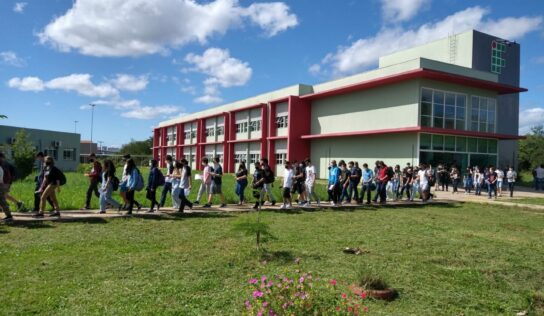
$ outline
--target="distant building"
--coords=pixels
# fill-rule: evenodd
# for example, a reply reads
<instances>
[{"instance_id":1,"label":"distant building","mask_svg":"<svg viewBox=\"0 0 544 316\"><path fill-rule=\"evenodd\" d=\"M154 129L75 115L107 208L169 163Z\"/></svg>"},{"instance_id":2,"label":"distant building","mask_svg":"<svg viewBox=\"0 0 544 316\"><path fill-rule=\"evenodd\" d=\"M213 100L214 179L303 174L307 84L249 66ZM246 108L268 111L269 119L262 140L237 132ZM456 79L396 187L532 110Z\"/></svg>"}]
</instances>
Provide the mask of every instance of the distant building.
<instances>
[{"instance_id":1,"label":"distant building","mask_svg":"<svg viewBox=\"0 0 544 316\"><path fill-rule=\"evenodd\" d=\"M81 140L80 143L80 163L84 163L88 162L88 158L91 153L99 154L98 153L98 144L89 140Z\"/></svg>"},{"instance_id":2,"label":"distant building","mask_svg":"<svg viewBox=\"0 0 544 316\"><path fill-rule=\"evenodd\" d=\"M24 129L28 134L29 139L34 145L37 152L42 152L47 156L52 156L55 160L57 167L64 171L75 171L79 163L80 147L79 149L80 138L80 134L74 133L35 129L10 126L0 125L0 143L1 149L6 155L9 161L12 159L13 152L11 147L15 141L15 135L19 130Z\"/></svg>"},{"instance_id":3,"label":"distant building","mask_svg":"<svg viewBox=\"0 0 544 316\"><path fill-rule=\"evenodd\" d=\"M114 154L119 154L120 150L120 148L119 147L103 146L100 151L100 153L105 155Z\"/></svg>"}]
</instances>

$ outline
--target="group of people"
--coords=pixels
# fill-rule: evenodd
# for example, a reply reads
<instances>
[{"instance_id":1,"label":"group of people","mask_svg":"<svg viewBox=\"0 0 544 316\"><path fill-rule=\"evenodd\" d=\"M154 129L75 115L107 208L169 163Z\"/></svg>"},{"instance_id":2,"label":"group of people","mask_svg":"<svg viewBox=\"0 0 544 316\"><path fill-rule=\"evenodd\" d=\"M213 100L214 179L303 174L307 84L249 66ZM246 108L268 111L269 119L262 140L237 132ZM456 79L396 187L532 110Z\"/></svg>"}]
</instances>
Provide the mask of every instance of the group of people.
<instances>
[{"instance_id":1,"label":"group of people","mask_svg":"<svg viewBox=\"0 0 544 316\"><path fill-rule=\"evenodd\" d=\"M388 166L382 161L376 161L372 169L365 162L361 168L358 163L332 160L329 165L327 186L328 200L334 206L350 203L384 203L388 200L396 201L406 196L406 200L413 201L416 197L425 202L434 197L430 189L448 191L451 183L453 193L458 193L458 187L462 184L466 194L481 195L482 190L487 191L489 198L500 196L506 182L512 198L517 175L511 166L506 170L491 167L480 170L480 167L467 168L463 174L456 166L450 168L440 165L436 168L423 163L413 167L409 162L402 170L400 165ZM227 207L222 188L223 169L217 156L210 162L205 156L201 161L203 173L195 175L195 179L201 180L196 199L192 202L187 199L192 189L192 171L187 159L175 160L169 154L165 159L166 169L164 173L160 168L158 160L149 160L150 170L146 186L142 176L133 159L128 155L123 156L124 164L121 179L117 178L115 165L112 160L107 159L100 163L95 154L91 154L89 160L91 165L89 171L85 175L89 180L84 209L90 209L92 195L99 197L100 213L105 213L107 208L113 208L131 215L135 206L139 211L143 206L135 197L135 192L146 189L146 197L150 202L149 212L157 212L164 206L170 193L173 207L179 212L183 212L187 206L190 210L205 197L203 208L211 208L214 195L220 198L220 208ZM313 201L319 206L321 202L316 190L316 169L309 158L302 161L285 161L281 190L282 209L290 209L293 205L293 195L300 206L309 206ZM253 208L257 209L267 201L274 206L277 202L272 188L277 178L265 157L254 164L254 171L251 180L245 162L239 163L235 176L236 183L235 192L238 198L238 206L246 203L245 189L250 185L255 202ZM44 211L48 202L53 208L49 216L60 216L59 204L56 195L66 181L64 174L54 165L54 159L39 152L36 157L39 164L34 196L34 217L44 217ZM10 183L14 180L14 168L5 161L4 155L0 152L0 205L6 216L3 221L13 220L7 201L11 201L21 208L23 203L9 194ZM544 178L544 168L540 166L534 170L535 182L540 186L539 179ZM120 191L121 203L112 197L113 191ZM163 186L159 201L156 195Z\"/></svg>"}]
</instances>

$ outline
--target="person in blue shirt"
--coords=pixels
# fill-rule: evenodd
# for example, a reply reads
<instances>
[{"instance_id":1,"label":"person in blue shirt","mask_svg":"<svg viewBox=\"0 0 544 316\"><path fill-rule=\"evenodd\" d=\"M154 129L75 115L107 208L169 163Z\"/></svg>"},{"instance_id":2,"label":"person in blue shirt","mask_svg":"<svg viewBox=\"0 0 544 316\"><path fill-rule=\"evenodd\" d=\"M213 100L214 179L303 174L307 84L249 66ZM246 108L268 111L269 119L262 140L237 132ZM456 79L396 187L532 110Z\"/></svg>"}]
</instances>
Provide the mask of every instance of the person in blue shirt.
<instances>
[{"instance_id":1,"label":"person in blue shirt","mask_svg":"<svg viewBox=\"0 0 544 316\"><path fill-rule=\"evenodd\" d=\"M370 169L368 167L368 163L363 163L362 176L361 201L363 201L366 193L367 197L367 200L366 204L371 204L371 195L373 182L374 172Z\"/></svg>"},{"instance_id":2,"label":"person in blue shirt","mask_svg":"<svg viewBox=\"0 0 544 316\"><path fill-rule=\"evenodd\" d=\"M338 166L337 165L336 160L332 160L329 167L328 188L328 192L331 203L334 207L337 206L341 191L340 190L340 170Z\"/></svg>"}]
</instances>

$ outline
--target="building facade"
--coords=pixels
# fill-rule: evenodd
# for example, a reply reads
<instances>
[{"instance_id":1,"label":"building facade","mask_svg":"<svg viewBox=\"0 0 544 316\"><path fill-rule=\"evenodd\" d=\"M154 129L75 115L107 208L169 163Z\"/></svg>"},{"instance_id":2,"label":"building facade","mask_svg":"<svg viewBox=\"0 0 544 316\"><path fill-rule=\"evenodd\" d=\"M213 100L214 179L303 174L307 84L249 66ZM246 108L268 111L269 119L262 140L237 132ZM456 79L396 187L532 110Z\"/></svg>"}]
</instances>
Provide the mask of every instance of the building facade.
<instances>
[{"instance_id":1,"label":"building facade","mask_svg":"<svg viewBox=\"0 0 544 316\"><path fill-rule=\"evenodd\" d=\"M12 153L11 146L14 142L16 133L23 128L27 132L29 140L33 143L37 152L42 152L47 156L52 156L55 160L55 165L64 171L75 171L79 165L80 147L80 134L45 130L0 125L0 144L2 144L2 151L4 151L9 161L12 159Z\"/></svg>"},{"instance_id":2,"label":"building facade","mask_svg":"<svg viewBox=\"0 0 544 316\"><path fill-rule=\"evenodd\" d=\"M184 157L198 170L201 157L220 156L227 172L234 172L239 162L245 160L250 165L265 156L280 175L283 162L311 158L321 178L326 178L328 163L335 158L370 163L383 159L388 165L425 162L435 165L439 163L461 166L516 165L519 121L519 93L527 90L519 87L520 45L476 31L469 31L379 58L379 69L312 86L300 84L161 123L154 131L153 155L158 160L170 154L177 159Z\"/></svg>"}]
</instances>

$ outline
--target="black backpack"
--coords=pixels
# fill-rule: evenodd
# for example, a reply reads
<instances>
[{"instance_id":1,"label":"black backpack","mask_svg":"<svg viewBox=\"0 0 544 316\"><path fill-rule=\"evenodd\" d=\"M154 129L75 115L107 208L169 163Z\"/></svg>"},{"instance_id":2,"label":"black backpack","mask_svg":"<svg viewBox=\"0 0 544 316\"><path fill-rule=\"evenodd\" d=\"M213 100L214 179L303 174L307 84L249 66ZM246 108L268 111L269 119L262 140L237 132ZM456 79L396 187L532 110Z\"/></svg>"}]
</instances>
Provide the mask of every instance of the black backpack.
<instances>
[{"instance_id":1,"label":"black backpack","mask_svg":"<svg viewBox=\"0 0 544 316\"><path fill-rule=\"evenodd\" d=\"M117 191L119 187L120 181L118 177L114 176L112 179L112 187L113 191Z\"/></svg>"},{"instance_id":2,"label":"black backpack","mask_svg":"<svg viewBox=\"0 0 544 316\"><path fill-rule=\"evenodd\" d=\"M394 171L392 167L387 167L387 175L389 179L392 179L394 175Z\"/></svg>"},{"instance_id":3,"label":"black backpack","mask_svg":"<svg viewBox=\"0 0 544 316\"><path fill-rule=\"evenodd\" d=\"M62 186L66 184L67 180L65 174L59 169L58 168L59 175L60 185Z\"/></svg>"}]
</instances>

